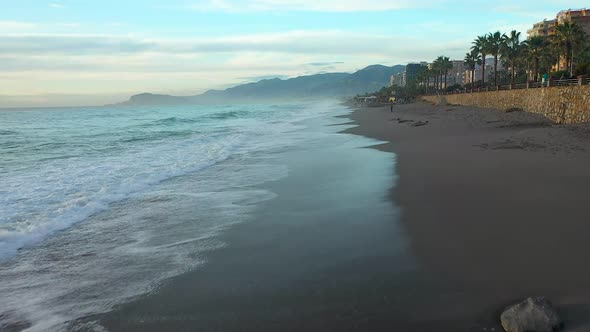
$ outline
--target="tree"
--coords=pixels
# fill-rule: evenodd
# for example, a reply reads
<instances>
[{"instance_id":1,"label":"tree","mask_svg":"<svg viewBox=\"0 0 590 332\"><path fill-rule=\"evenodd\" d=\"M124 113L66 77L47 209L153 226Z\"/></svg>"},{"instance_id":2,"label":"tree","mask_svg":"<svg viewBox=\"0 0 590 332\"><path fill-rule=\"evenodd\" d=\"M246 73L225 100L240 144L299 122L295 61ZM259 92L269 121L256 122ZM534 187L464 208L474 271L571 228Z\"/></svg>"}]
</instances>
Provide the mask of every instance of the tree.
<instances>
[{"instance_id":1,"label":"tree","mask_svg":"<svg viewBox=\"0 0 590 332\"><path fill-rule=\"evenodd\" d=\"M508 36L503 34L503 39L500 50L502 60L508 64L510 68L510 81L512 85L515 79L516 73L516 64L520 57L522 53L522 44L520 41L520 37L521 33L514 30Z\"/></svg>"},{"instance_id":2,"label":"tree","mask_svg":"<svg viewBox=\"0 0 590 332\"><path fill-rule=\"evenodd\" d=\"M435 76L435 87L438 91L442 86L442 74L441 76L442 70L442 56L439 56L438 58L433 61L432 68L433 71Z\"/></svg>"},{"instance_id":3,"label":"tree","mask_svg":"<svg viewBox=\"0 0 590 332\"><path fill-rule=\"evenodd\" d=\"M427 91L427 82L429 79L429 75L430 75L429 71L427 67L422 67L416 76L416 81L420 83L418 84L423 87L425 92Z\"/></svg>"},{"instance_id":4,"label":"tree","mask_svg":"<svg viewBox=\"0 0 590 332\"><path fill-rule=\"evenodd\" d=\"M433 78L434 74L433 70L429 68L427 68L425 72L425 73L427 77L427 90L431 85L431 78ZM433 84L434 86L434 81Z\"/></svg>"},{"instance_id":5,"label":"tree","mask_svg":"<svg viewBox=\"0 0 590 332\"><path fill-rule=\"evenodd\" d=\"M431 78L434 78L435 73L434 73L433 69L429 68L426 68L425 70L425 74L427 79L426 82L426 86L427 90L430 88L431 84ZM433 80L432 85L434 88L434 82Z\"/></svg>"},{"instance_id":6,"label":"tree","mask_svg":"<svg viewBox=\"0 0 590 332\"><path fill-rule=\"evenodd\" d=\"M529 38L525 45L524 53L528 59L532 61L533 65L532 72L533 73L532 77L534 81L538 81L539 67L541 60L547 56L547 50L548 42L546 38L541 36L535 36L530 38Z\"/></svg>"},{"instance_id":7,"label":"tree","mask_svg":"<svg viewBox=\"0 0 590 332\"><path fill-rule=\"evenodd\" d=\"M447 77L449 70L451 70L453 68L453 64L449 57L447 57L443 56L442 58L441 56L441 72L444 73L444 88L446 89L448 84L447 83Z\"/></svg>"},{"instance_id":8,"label":"tree","mask_svg":"<svg viewBox=\"0 0 590 332\"><path fill-rule=\"evenodd\" d=\"M484 36L479 36L473 41L472 51L481 54L482 62L482 76L480 88L481 86L482 88L485 82L485 71L486 59L486 55L489 54L489 46L488 39Z\"/></svg>"},{"instance_id":9,"label":"tree","mask_svg":"<svg viewBox=\"0 0 590 332\"><path fill-rule=\"evenodd\" d=\"M475 81L475 72L476 66L482 63L481 57L477 51L473 50L471 52L467 53L464 59L464 62L467 67L470 71L471 73L471 90L473 93L473 89Z\"/></svg>"},{"instance_id":10,"label":"tree","mask_svg":"<svg viewBox=\"0 0 590 332\"><path fill-rule=\"evenodd\" d=\"M584 43L585 39L584 31L574 22L566 21L556 25L555 29L555 33L553 41L558 46L565 56L566 68L572 75L573 73L573 61L574 51ZM561 69L558 63L558 70Z\"/></svg>"},{"instance_id":11,"label":"tree","mask_svg":"<svg viewBox=\"0 0 590 332\"><path fill-rule=\"evenodd\" d=\"M497 85L497 67L500 51L504 42L506 35L501 33L498 30L497 32L488 34L486 37L488 41L488 50L490 54L494 56L494 85L498 86Z\"/></svg>"},{"instance_id":12,"label":"tree","mask_svg":"<svg viewBox=\"0 0 590 332\"><path fill-rule=\"evenodd\" d=\"M439 89L443 89L443 85L444 83L446 89L447 77L448 71L453 68L453 65L449 57L441 56L439 56L433 63L433 68L437 74L440 78L438 81L438 87Z\"/></svg>"},{"instance_id":13,"label":"tree","mask_svg":"<svg viewBox=\"0 0 590 332\"><path fill-rule=\"evenodd\" d=\"M590 64L590 42L587 38L586 41L579 52L577 54L576 58L576 62L582 63L586 63Z\"/></svg>"}]
</instances>

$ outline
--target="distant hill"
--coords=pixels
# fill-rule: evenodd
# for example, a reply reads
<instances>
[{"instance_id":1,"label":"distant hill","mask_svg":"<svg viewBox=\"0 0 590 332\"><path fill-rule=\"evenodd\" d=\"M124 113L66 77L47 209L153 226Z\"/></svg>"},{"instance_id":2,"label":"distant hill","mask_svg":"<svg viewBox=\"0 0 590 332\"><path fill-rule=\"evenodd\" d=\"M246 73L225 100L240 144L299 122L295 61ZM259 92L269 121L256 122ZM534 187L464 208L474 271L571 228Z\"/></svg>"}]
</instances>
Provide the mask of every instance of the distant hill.
<instances>
[{"instance_id":1,"label":"distant hill","mask_svg":"<svg viewBox=\"0 0 590 332\"><path fill-rule=\"evenodd\" d=\"M122 105L162 105L196 103L212 103L251 102L269 100L287 100L292 99L353 96L360 93L376 91L389 84L390 75L403 73L405 66L401 65L390 67L379 65L372 65L351 74L347 73L331 73L302 76L285 80L279 79L268 79L253 83L244 84L223 90L210 90L200 95L180 97L145 93L133 96Z\"/></svg>"}]
</instances>

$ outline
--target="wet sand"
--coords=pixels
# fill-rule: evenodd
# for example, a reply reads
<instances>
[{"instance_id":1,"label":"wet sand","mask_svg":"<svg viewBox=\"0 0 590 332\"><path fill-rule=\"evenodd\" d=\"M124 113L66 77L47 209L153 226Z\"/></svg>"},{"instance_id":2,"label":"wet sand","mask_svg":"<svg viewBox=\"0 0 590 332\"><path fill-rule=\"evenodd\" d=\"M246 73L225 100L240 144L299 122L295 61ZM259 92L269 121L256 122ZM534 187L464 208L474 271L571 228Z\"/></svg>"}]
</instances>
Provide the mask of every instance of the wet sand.
<instances>
[{"instance_id":1,"label":"wet sand","mask_svg":"<svg viewBox=\"0 0 590 332\"><path fill-rule=\"evenodd\" d=\"M451 299L457 290L436 276L423 272L408 249L408 240L400 227L397 207L387 197L395 178L392 169L395 155L364 147L378 143L363 136L335 134L317 139L295 149L279 153L268 162L289 165L289 177L263 185L264 189L276 193L277 197L260 205L247 222L232 227L220 238L228 247L210 252L203 258L208 262L196 270L171 279L153 293L135 300L99 317L88 317L91 321L97 319L109 331L341 331L390 331L397 328L404 331L444 331L441 326L457 328L464 325L468 314L451 307L441 308L441 299ZM339 132L343 127L331 126L330 131ZM341 123L347 120L334 119Z\"/></svg>"},{"instance_id":2,"label":"wet sand","mask_svg":"<svg viewBox=\"0 0 590 332\"><path fill-rule=\"evenodd\" d=\"M398 154L396 170L400 180L391 193L391 198L401 209L403 227L410 239L412 251L426 268L435 274L449 279L462 287L465 292L479 295L475 306L500 309L507 303L529 295L546 295L561 308L568 331L587 331L590 314L590 267L587 263L590 254L590 132L587 125L558 126L537 115L523 112L506 113L494 110L455 106L434 106L424 103L395 106L393 114L386 108L359 109L351 116L360 126L347 131L390 142L378 148ZM454 306L464 306L459 296Z\"/></svg>"},{"instance_id":3,"label":"wet sand","mask_svg":"<svg viewBox=\"0 0 590 332\"><path fill-rule=\"evenodd\" d=\"M583 126L554 126L545 119L529 114L415 104L397 107L392 114L387 107L358 110L350 116L359 126L345 131L390 142L376 146L369 141L355 142L355 136L342 135L340 143L310 142L308 147L282 154L277 162L290 166L289 177L263 186L279 196L259 207L252 221L234 227L221 238L229 246L206 255L207 265L170 280L153 293L96 318L109 331L343 331L466 332L501 331L498 320L501 308L528 295L547 295L560 307L569 331L587 331L590 314L590 269L586 262L590 252L589 236L590 158L587 149L589 135Z\"/></svg>"}]
</instances>

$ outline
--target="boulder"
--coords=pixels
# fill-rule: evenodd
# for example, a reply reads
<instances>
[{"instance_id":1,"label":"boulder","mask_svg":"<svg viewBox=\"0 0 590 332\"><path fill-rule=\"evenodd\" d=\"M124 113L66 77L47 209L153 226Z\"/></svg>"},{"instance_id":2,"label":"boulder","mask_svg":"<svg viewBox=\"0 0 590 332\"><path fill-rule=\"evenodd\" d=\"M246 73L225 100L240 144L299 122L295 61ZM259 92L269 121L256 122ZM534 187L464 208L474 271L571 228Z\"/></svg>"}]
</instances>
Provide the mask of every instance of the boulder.
<instances>
[{"instance_id":1,"label":"boulder","mask_svg":"<svg viewBox=\"0 0 590 332\"><path fill-rule=\"evenodd\" d=\"M558 314L553 307L550 301L544 297L531 297L518 304L510 306L501 314L501 323L506 332L550 332L557 331L561 325L561 320Z\"/></svg>"}]
</instances>

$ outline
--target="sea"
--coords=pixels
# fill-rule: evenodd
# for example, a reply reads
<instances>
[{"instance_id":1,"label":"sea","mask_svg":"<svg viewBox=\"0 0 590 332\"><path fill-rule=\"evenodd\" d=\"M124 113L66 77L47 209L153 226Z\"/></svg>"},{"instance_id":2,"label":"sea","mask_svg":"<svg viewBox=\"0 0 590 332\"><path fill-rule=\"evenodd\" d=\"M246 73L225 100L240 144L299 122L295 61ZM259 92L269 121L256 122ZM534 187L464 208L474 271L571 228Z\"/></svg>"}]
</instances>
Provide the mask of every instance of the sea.
<instances>
[{"instance_id":1,"label":"sea","mask_svg":"<svg viewBox=\"0 0 590 332\"><path fill-rule=\"evenodd\" d=\"M290 165L278 161L275 155L338 136L336 144L347 141L337 125L348 121L335 116L348 114L349 110L335 101L285 104L211 105L124 107L90 107L0 110L0 330L21 331L104 330L90 318L74 327L71 322L107 312L119 305L158 290L165 280L206 266L209 252L228 246L219 236L238 224L249 222L253 211L262 203L273 199L278 195L260 185L289 177ZM359 148L369 144L368 139L361 138L353 144ZM383 162L384 173L391 166Z\"/></svg>"}]
</instances>

